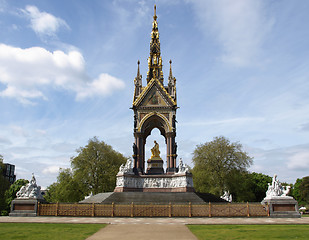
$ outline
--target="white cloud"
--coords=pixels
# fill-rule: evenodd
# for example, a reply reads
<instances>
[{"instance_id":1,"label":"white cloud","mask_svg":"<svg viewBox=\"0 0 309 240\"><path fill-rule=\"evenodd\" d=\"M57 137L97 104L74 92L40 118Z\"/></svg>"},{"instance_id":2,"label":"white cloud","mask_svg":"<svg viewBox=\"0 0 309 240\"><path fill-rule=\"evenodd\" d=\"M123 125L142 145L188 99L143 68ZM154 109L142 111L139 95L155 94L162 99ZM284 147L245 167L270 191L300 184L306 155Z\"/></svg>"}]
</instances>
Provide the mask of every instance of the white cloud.
<instances>
[{"instance_id":1,"label":"white cloud","mask_svg":"<svg viewBox=\"0 0 309 240\"><path fill-rule=\"evenodd\" d=\"M35 130L35 131L38 135L42 136L46 136L47 132L46 130L38 129Z\"/></svg>"},{"instance_id":2,"label":"white cloud","mask_svg":"<svg viewBox=\"0 0 309 240\"><path fill-rule=\"evenodd\" d=\"M83 90L85 91L79 91L77 95L77 99L82 99L96 95L101 94L108 95L115 90L124 88L124 82L108 74L104 73L99 75L100 76L92 82L86 85L89 86Z\"/></svg>"},{"instance_id":3,"label":"white cloud","mask_svg":"<svg viewBox=\"0 0 309 240\"><path fill-rule=\"evenodd\" d=\"M42 172L45 174L54 174L59 172L60 167L58 166L50 166L44 169L43 170Z\"/></svg>"},{"instance_id":4,"label":"white cloud","mask_svg":"<svg viewBox=\"0 0 309 240\"><path fill-rule=\"evenodd\" d=\"M40 12L40 11L36 6L32 6L28 5L24 10L22 10L26 15L26 16L30 18L31 23L31 27L38 35L42 35L53 36L57 32L60 27L64 27L68 29L69 29L69 27L66 22L62 19L56 17L51 14L44 12Z\"/></svg>"},{"instance_id":5,"label":"white cloud","mask_svg":"<svg viewBox=\"0 0 309 240\"><path fill-rule=\"evenodd\" d=\"M11 140L6 137L4 137L0 136L0 144L3 145L10 145L13 143L10 141Z\"/></svg>"},{"instance_id":6,"label":"white cloud","mask_svg":"<svg viewBox=\"0 0 309 240\"><path fill-rule=\"evenodd\" d=\"M309 131L309 122L302 124L299 126L299 130L302 131Z\"/></svg>"},{"instance_id":7,"label":"white cloud","mask_svg":"<svg viewBox=\"0 0 309 240\"><path fill-rule=\"evenodd\" d=\"M264 118L260 117L238 117L240 118L235 118L219 120L208 121L206 120L199 121L195 120L190 122L179 123L179 125L183 125L188 126L186 125L193 126L198 126L217 125L242 125L246 123L249 124L261 122L264 122L265 120Z\"/></svg>"},{"instance_id":8,"label":"white cloud","mask_svg":"<svg viewBox=\"0 0 309 240\"><path fill-rule=\"evenodd\" d=\"M206 1L202 0L198 1L191 1L197 14L198 19L200 20L199 24L207 35L212 32L223 48L223 54L220 59L224 62L239 66L250 65L255 61L262 49L262 45L265 38L272 28L273 20L266 17L265 10L262 1L252 0L210 0Z\"/></svg>"},{"instance_id":9,"label":"white cloud","mask_svg":"<svg viewBox=\"0 0 309 240\"><path fill-rule=\"evenodd\" d=\"M14 136L25 137L29 136L28 135L28 133L20 126L10 126L11 131Z\"/></svg>"},{"instance_id":10,"label":"white cloud","mask_svg":"<svg viewBox=\"0 0 309 240\"><path fill-rule=\"evenodd\" d=\"M270 176L281 173L279 179L284 182L294 183L297 178L300 178L308 175L309 167L309 144L303 144L301 145L297 145L286 147L279 148L275 148L267 150L260 148L250 147L246 149L250 156L254 157L254 164L250 168L251 171L261 172Z\"/></svg>"},{"instance_id":11,"label":"white cloud","mask_svg":"<svg viewBox=\"0 0 309 240\"><path fill-rule=\"evenodd\" d=\"M289 169L298 170L309 170L309 150L305 150L298 152L294 154L290 157L289 156L289 161L287 165Z\"/></svg>"},{"instance_id":12,"label":"white cloud","mask_svg":"<svg viewBox=\"0 0 309 240\"><path fill-rule=\"evenodd\" d=\"M4 91L0 92L0 96L12 98L16 98L21 102L25 104L32 104L32 102L27 99L40 98L46 99L43 94L39 91L35 90L22 90L17 88L13 86L8 86Z\"/></svg>"},{"instance_id":13,"label":"white cloud","mask_svg":"<svg viewBox=\"0 0 309 240\"><path fill-rule=\"evenodd\" d=\"M0 11L1 13L6 11L7 5L6 1L2 0L0 2Z\"/></svg>"},{"instance_id":14,"label":"white cloud","mask_svg":"<svg viewBox=\"0 0 309 240\"><path fill-rule=\"evenodd\" d=\"M146 5L146 1L139 1L137 4L136 11L138 16L139 15L143 17L148 15L146 14L148 14L150 10L147 4Z\"/></svg>"},{"instance_id":15,"label":"white cloud","mask_svg":"<svg viewBox=\"0 0 309 240\"><path fill-rule=\"evenodd\" d=\"M14 47L3 44L0 44L0 82L7 88L0 92L0 96L4 97L15 98L21 102L26 104L33 103L32 99L42 99L47 100L43 90L50 86L55 88L59 88L75 92L78 100L94 96L105 96L109 95L114 91L124 88L124 82L116 78L105 73L100 74L97 79L91 80L87 75L85 68L85 62L81 53L77 51L72 51L65 53L59 50L52 52L40 47L35 47L24 49Z\"/></svg>"}]
</instances>

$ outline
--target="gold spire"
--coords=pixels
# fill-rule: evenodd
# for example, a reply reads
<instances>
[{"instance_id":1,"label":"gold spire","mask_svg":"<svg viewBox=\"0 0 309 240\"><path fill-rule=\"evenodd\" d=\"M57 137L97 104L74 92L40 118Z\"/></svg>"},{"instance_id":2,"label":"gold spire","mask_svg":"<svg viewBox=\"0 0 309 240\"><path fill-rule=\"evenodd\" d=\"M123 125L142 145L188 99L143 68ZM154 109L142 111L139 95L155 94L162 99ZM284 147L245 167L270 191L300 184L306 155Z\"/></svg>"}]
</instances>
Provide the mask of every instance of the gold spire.
<instances>
[{"instance_id":1,"label":"gold spire","mask_svg":"<svg viewBox=\"0 0 309 240\"><path fill-rule=\"evenodd\" d=\"M156 12L156 5L154 5L154 16L153 17L155 21L157 19Z\"/></svg>"},{"instance_id":2,"label":"gold spire","mask_svg":"<svg viewBox=\"0 0 309 240\"><path fill-rule=\"evenodd\" d=\"M153 78L155 78L159 80L163 83L162 61L162 59L160 55L160 43L159 36L157 19L156 10L156 5L154 5L154 14L153 19L151 36L150 47L150 55L148 59L148 64L147 83Z\"/></svg>"}]
</instances>

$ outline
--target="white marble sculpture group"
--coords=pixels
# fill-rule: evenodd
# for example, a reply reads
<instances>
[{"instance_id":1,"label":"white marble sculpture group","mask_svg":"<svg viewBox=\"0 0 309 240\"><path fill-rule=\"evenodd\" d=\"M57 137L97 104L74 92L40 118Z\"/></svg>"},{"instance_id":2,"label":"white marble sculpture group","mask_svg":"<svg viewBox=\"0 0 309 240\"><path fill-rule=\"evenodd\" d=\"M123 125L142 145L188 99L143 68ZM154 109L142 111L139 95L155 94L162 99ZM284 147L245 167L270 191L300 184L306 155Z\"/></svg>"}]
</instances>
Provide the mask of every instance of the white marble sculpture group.
<instances>
[{"instance_id":1,"label":"white marble sculpture group","mask_svg":"<svg viewBox=\"0 0 309 240\"><path fill-rule=\"evenodd\" d=\"M189 187L193 187L193 184L192 177L182 176L172 177L174 178L168 177L148 177L138 178L132 177L118 176L117 179L116 183L116 187L140 188L170 188Z\"/></svg>"},{"instance_id":2,"label":"white marble sculpture group","mask_svg":"<svg viewBox=\"0 0 309 240\"><path fill-rule=\"evenodd\" d=\"M191 176L187 176L186 173L190 173L189 166L183 163L182 159L180 159L179 164L178 171L174 177L146 177L140 178L134 177L134 174L132 166L132 160L128 159L126 163L121 165L118 172L117 176L116 187L139 188L170 188L189 187L193 187L193 182ZM127 176L131 174L133 176Z\"/></svg>"},{"instance_id":3,"label":"white marble sculpture group","mask_svg":"<svg viewBox=\"0 0 309 240\"><path fill-rule=\"evenodd\" d=\"M130 157L125 164L123 164L119 167L119 171L117 175L126 174L134 174L132 164L132 160Z\"/></svg>"},{"instance_id":4,"label":"white marble sculpture group","mask_svg":"<svg viewBox=\"0 0 309 240\"><path fill-rule=\"evenodd\" d=\"M231 203L232 201L232 195L228 192L230 191L224 191L224 193L221 197L220 195L220 198L225 200L226 201Z\"/></svg>"},{"instance_id":5,"label":"white marble sculpture group","mask_svg":"<svg viewBox=\"0 0 309 240\"><path fill-rule=\"evenodd\" d=\"M42 195L41 194L41 187L39 186L37 186L36 181L34 174L32 174L32 178L29 183L25 186L22 186L20 190L16 193L17 199L40 199L40 200L44 199Z\"/></svg>"},{"instance_id":6,"label":"white marble sculpture group","mask_svg":"<svg viewBox=\"0 0 309 240\"><path fill-rule=\"evenodd\" d=\"M268 183L268 190L267 190L265 199L278 198L293 198L291 197L286 195L288 194L290 190L290 186L282 186L282 185L277 178L277 177L276 173L272 179L272 184Z\"/></svg>"},{"instance_id":7,"label":"white marble sculpture group","mask_svg":"<svg viewBox=\"0 0 309 240\"><path fill-rule=\"evenodd\" d=\"M179 163L178 170L177 174L182 173L190 173L189 167L188 165L183 163L182 158L180 158Z\"/></svg>"},{"instance_id":8,"label":"white marble sculpture group","mask_svg":"<svg viewBox=\"0 0 309 240\"><path fill-rule=\"evenodd\" d=\"M277 177L276 173L272 179L272 183L268 183L268 189L266 193L266 197L263 199L284 199L293 199L293 197L286 195L288 194L290 190L290 186L282 186L282 185L277 178ZM221 198L229 202L232 202L232 195L228 192L230 191L224 191L224 194L219 198Z\"/></svg>"}]
</instances>

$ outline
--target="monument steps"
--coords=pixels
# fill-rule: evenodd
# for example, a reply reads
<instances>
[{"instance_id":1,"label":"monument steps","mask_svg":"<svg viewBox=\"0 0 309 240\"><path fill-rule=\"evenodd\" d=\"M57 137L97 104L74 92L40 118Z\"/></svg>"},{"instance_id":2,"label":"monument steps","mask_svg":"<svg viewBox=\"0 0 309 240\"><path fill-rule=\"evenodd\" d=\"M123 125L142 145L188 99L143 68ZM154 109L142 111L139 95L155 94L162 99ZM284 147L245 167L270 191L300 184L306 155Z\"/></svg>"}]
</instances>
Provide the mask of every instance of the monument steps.
<instances>
[{"instance_id":1,"label":"monument steps","mask_svg":"<svg viewBox=\"0 0 309 240\"><path fill-rule=\"evenodd\" d=\"M226 202L226 201L214 195L207 193L183 192L122 192L109 192L107 193L100 193L93 196L87 199L80 201L80 203L96 203L109 204L113 203L118 204L131 204L132 202L136 204L170 204L168 203L177 204L186 204L190 202L193 204L204 204L210 202Z\"/></svg>"}]
</instances>

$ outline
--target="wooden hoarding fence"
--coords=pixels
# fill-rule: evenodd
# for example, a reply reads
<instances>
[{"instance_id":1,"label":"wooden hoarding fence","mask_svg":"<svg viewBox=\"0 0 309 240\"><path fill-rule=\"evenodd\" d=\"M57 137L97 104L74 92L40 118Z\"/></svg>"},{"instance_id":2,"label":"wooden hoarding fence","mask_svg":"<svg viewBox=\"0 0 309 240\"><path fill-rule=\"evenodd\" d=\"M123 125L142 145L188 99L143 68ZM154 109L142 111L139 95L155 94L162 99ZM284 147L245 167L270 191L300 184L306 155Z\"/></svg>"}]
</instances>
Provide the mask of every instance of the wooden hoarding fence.
<instances>
[{"instance_id":1,"label":"wooden hoarding fence","mask_svg":"<svg viewBox=\"0 0 309 240\"><path fill-rule=\"evenodd\" d=\"M78 204L62 203L38 204L38 216L77 216L87 217L85 216L94 217L265 217L269 216L269 212L268 207L265 207L259 203L218 203L198 204L194 204L190 203L186 204L150 204L148 205L136 204L132 202L131 204L114 204L116 203L108 204Z\"/></svg>"}]
</instances>

